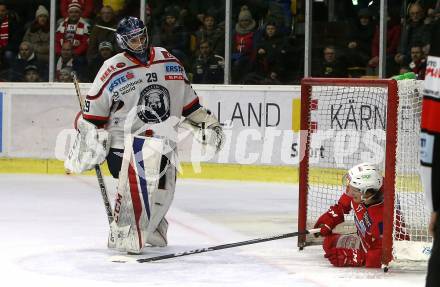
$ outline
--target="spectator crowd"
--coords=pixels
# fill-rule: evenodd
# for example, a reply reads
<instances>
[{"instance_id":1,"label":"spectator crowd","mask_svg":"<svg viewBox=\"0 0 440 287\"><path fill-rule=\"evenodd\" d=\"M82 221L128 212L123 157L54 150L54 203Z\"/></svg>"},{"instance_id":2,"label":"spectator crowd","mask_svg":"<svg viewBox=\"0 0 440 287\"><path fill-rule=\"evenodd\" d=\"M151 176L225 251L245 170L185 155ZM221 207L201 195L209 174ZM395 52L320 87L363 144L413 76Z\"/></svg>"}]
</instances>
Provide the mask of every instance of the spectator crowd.
<instances>
[{"instance_id":1,"label":"spectator crowd","mask_svg":"<svg viewBox=\"0 0 440 287\"><path fill-rule=\"evenodd\" d=\"M231 67L232 84L296 84L302 79L304 60L304 30L305 0L233 0L232 4ZM145 16L152 45L165 47L182 62L192 82L210 84L223 83L225 60L225 0L146 0ZM353 1L337 0L337 14L330 20L328 8L323 2L314 3L312 63L312 75L318 77L352 77L377 76L379 61L379 1L357 1L359 5L353 5ZM92 81L103 62L119 51L113 31L105 28L115 28L119 20L126 15L139 16L140 0L58 0L55 42L55 80L61 82L71 82L71 73L75 72L81 81L88 82ZM0 0L0 81L18 81L35 82L48 80L50 39L49 0L32 1L32 6L22 4L29 2ZM426 58L429 53L440 55L440 0L399 1L388 2L386 63L388 76L410 71L416 73L419 79L423 79L426 65ZM404 8L401 2L408 2Z\"/></svg>"}]
</instances>

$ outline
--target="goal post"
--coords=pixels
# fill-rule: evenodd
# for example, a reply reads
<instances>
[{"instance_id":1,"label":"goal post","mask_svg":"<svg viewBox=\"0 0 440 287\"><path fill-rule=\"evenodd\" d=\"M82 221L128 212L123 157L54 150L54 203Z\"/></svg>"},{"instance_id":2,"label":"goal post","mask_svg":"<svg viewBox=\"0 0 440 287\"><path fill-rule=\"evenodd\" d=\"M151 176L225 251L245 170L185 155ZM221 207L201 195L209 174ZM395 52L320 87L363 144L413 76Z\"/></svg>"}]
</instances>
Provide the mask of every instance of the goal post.
<instances>
[{"instance_id":1,"label":"goal post","mask_svg":"<svg viewBox=\"0 0 440 287\"><path fill-rule=\"evenodd\" d=\"M432 241L428 234L428 215L418 173L419 158L418 152L421 106L421 81L412 80L374 79L356 79L304 78L301 84L301 124L299 178L299 204L298 225L299 231L310 229L321 214L337 201L344 191L342 177L350 167L363 162L374 162L384 174L384 209L382 262L386 267L392 262L412 259L408 252L421 253L421 256L412 256L418 260L424 260L428 258L426 249ZM298 237L298 247L301 249L308 245L320 243L319 239L309 235ZM353 214L349 214L340 228L344 232L354 232Z\"/></svg>"}]
</instances>

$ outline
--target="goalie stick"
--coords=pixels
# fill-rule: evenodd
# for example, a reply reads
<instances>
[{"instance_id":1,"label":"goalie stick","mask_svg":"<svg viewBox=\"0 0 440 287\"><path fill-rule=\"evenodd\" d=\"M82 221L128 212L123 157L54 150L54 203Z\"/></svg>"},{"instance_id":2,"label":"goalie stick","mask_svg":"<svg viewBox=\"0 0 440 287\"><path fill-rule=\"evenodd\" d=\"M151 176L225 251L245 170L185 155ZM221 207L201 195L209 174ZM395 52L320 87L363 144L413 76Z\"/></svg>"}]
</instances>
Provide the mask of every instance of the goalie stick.
<instances>
[{"instance_id":1,"label":"goalie stick","mask_svg":"<svg viewBox=\"0 0 440 287\"><path fill-rule=\"evenodd\" d=\"M296 232L277 235L269 237L266 237L232 243L203 248L180 252L162 255L154 257L134 259L126 256L115 256L110 261L120 263L133 262L142 263L158 261L195 254L236 247L253 244L282 239L299 236L300 235L312 234L319 233L320 229L318 228L316 229L306 230L303 232Z\"/></svg>"},{"instance_id":2,"label":"goalie stick","mask_svg":"<svg viewBox=\"0 0 440 287\"><path fill-rule=\"evenodd\" d=\"M95 165L95 170L99 185L101 194L103 199L109 225L113 222L113 212L109 201L107 192L101 169L99 165ZM72 73L73 82L74 84L76 93L82 113L83 107L83 100L81 94L79 85L78 80L75 73Z\"/></svg>"}]
</instances>

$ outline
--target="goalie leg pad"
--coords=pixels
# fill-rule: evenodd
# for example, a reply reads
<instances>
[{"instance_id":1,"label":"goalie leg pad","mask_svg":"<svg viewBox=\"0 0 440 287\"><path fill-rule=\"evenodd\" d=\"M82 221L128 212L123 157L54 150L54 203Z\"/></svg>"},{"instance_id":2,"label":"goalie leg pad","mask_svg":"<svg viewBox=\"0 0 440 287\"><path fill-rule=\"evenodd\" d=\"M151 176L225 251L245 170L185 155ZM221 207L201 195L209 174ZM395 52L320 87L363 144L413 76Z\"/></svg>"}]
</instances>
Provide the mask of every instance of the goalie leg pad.
<instances>
[{"instance_id":1,"label":"goalie leg pad","mask_svg":"<svg viewBox=\"0 0 440 287\"><path fill-rule=\"evenodd\" d=\"M151 202L151 217L147 231L147 235L146 242L154 246L166 246L167 244L166 231L168 227L168 221L163 222L171 204L174 196L176 177L176 171L175 167L169 166L165 174L165 184L164 188L158 188L157 192L152 195ZM164 239L158 243L157 239L158 235L159 235ZM157 231L160 234L155 234Z\"/></svg>"},{"instance_id":2,"label":"goalie leg pad","mask_svg":"<svg viewBox=\"0 0 440 287\"><path fill-rule=\"evenodd\" d=\"M163 247L167 246L167 239L168 221L164 217L160 222L157 228L153 233L149 235L147 239L147 243L155 247Z\"/></svg>"},{"instance_id":3,"label":"goalie leg pad","mask_svg":"<svg viewBox=\"0 0 440 287\"><path fill-rule=\"evenodd\" d=\"M146 241L147 235L150 231L149 228L152 217L152 203L158 190L158 184L160 176L160 166L164 145L162 140L154 138L149 138L136 136L127 139L119 178L118 191L116 196L115 209L115 223L111 229L108 243L108 247L132 253L141 253ZM159 223L158 221L153 231L155 231Z\"/></svg>"}]
</instances>

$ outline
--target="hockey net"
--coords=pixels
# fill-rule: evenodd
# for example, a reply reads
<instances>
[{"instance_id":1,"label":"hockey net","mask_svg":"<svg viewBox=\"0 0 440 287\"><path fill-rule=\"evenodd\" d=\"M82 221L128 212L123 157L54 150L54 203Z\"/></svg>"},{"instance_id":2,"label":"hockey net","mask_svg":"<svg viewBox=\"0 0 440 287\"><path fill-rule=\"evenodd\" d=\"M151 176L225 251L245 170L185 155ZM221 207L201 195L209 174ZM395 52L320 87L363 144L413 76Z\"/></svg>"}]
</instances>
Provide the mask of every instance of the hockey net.
<instances>
[{"instance_id":1,"label":"hockey net","mask_svg":"<svg viewBox=\"0 0 440 287\"><path fill-rule=\"evenodd\" d=\"M426 262L429 256L432 240L428 233L429 214L425 206L424 195L418 173L419 159L418 155L421 105L421 82L414 80L400 80L327 79L308 78L302 81L301 131L301 154L300 171L299 230L311 229L320 215L328 210L329 206L334 205L345 190L342 178L349 168L362 162L374 162L384 173L384 211L383 252L382 261L385 267L391 264L403 265L418 262ZM353 220L353 215L349 214L338 228L339 232L350 233L356 231ZM301 236L297 244L301 248L310 244L320 243L320 239L313 236Z\"/></svg>"}]
</instances>

